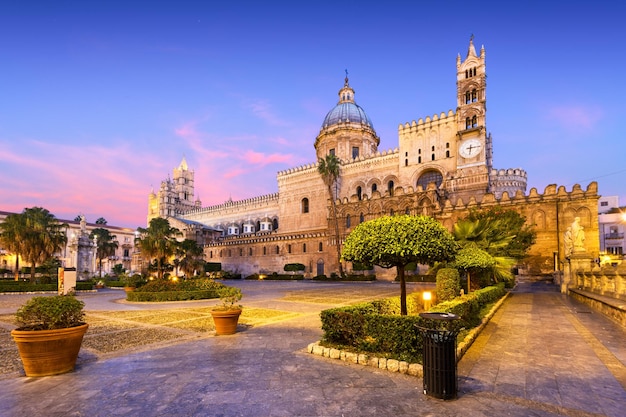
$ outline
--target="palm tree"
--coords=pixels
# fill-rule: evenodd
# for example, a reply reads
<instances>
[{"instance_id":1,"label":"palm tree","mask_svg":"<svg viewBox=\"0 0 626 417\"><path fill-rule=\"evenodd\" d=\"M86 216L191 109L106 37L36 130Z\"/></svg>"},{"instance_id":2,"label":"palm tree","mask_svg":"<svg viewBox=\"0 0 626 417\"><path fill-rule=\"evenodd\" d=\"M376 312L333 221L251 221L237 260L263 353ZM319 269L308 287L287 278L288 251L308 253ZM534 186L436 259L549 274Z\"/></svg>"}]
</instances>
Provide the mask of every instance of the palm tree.
<instances>
[{"instance_id":1,"label":"palm tree","mask_svg":"<svg viewBox=\"0 0 626 417\"><path fill-rule=\"evenodd\" d=\"M14 251L17 257L21 256L25 261L31 263L31 273L30 280L34 281L36 267L48 260L57 252L61 250L68 241L64 230L69 226L65 223L61 223L46 209L39 207L25 208L22 213L8 215L2 227L2 240L9 250Z\"/></svg>"},{"instance_id":2,"label":"palm tree","mask_svg":"<svg viewBox=\"0 0 626 417\"><path fill-rule=\"evenodd\" d=\"M201 267L204 261L203 262L204 249L194 240L186 239L177 244L178 264L187 278L192 277L197 270Z\"/></svg>"},{"instance_id":3,"label":"palm tree","mask_svg":"<svg viewBox=\"0 0 626 417\"><path fill-rule=\"evenodd\" d=\"M111 256L115 255L117 249L119 245L117 241L117 237L110 234L109 230L102 228L94 228L90 234L90 239L93 240L96 236L97 247L96 254L99 264L99 276L102 277L102 260Z\"/></svg>"},{"instance_id":4,"label":"palm tree","mask_svg":"<svg viewBox=\"0 0 626 417\"><path fill-rule=\"evenodd\" d=\"M340 276L344 278L344 273L341 258L341 252L339 228L337 216L337 211L335 199L336 198L332 190L338 179L340 174L340 167L341 163L338 157L334 154L327 154L325 158L319 158L318 172L321 176L324 183L327 187L328 194L331 201L331 213L334 227L338 262Z\"/></svg>"},{"instance_id":5,"label":"palm tree","mask_svg":"<svg viewBox=\"0 0 626 417\"><path fill-rule=\"evenodd\" d=\"M150 220L148 228L137 228L140 236L136 238L136 244L140 249L142 256L148 259L149 263L156 258L158 278L163 278L164 266L164 261L168 257L173 255L176 243L176 236L181 235L180 231L176 228L171 227L168 220L163 218L154 218Z\"/></svg>"},{"instance_id":6,"label":"palm tree","mask_svg":"<svg viewBox=\"0 0 626 417\"><path fill-rule=\"evenodd\" d=\"M2 244L6 250L16 255L15 266L15 281L19 281L19 274L20 266L19 261L24 252L23 246L25 230L25 216L18 214L8 214L4 222L0 224L0 244Z\"/></svg>"}]
</instances>

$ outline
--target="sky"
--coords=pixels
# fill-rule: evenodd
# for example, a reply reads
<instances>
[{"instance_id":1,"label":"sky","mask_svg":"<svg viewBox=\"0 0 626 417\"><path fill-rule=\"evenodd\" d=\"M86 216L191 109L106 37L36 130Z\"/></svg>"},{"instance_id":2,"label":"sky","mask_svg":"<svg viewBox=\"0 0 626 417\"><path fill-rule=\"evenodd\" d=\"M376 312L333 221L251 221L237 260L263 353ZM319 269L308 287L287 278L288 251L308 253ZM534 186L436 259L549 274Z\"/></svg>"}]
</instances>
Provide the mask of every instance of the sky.
<instances>
[{"instance_id":1,"label":"sky","mask_svg":"<svg viewBox=\"0 0 626 417\"><path fill-rule=\"evenodd\" d=\"M59 219L71 220L83 213L89 223L103 216L111 226L146 227L147 198L184 158L195 173L196 196L206 206L278 192L276 173L315 162L314 142L326 113L336 105L347 68L356 103L366 111L381 139L379 151L398 147L398 125L456 109L456 57L465 58L471 35L477 49L486 48L487 92L487 129L493 136L495 168L522 168L528 173L528 191L534 187L542 194L547 185L583 186L597 180L601 196L617 195L626 206L626 154L625 150L626 90L622 74L626 65L626 6L618 1L423 2L419 1L264 1L88 2L24 0L0 2L0 211L18 212L33 205L46 208Z\"/></svg>"}]
</instances>

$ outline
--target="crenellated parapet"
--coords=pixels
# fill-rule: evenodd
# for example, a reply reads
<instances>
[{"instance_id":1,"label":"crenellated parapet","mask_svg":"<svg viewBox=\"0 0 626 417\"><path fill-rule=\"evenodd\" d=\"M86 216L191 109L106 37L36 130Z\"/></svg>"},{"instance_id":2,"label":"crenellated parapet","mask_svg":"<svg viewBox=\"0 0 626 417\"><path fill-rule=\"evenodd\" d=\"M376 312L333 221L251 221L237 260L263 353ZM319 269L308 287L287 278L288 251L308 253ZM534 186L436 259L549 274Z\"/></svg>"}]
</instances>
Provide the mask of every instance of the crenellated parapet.
<instances>
[{"instance_id":1,"label":"crenellated parapet","mask_svg":"<svg viewBox=\"0 0 626 417\"><path fill-rule=\"evenodd\" d=\"M404 134L411 134L421 130L425 131L430 129L444 126L451 123L455 125L456 123L456 113L449 109L448 113L442 112L439 115L435 114L432 117L428 116L424 119L420 118L417 122L414 120L410 123L400 124L398 128L400 137Z\"/></svg>"},{"instance_id":2,"label":"crenellated parapet","mask_svg":"<svg viewBox=\"0 0 626 417\"><path fill-rule=\"evenodd\" d=\"M256 208L261 205L278 204L279 196L279 192L255 197L237 201L230 200L224 203L207 207L195 208L189 210L185 213L186 215L201 214L206 214L208 215L228 209L246 210Z\"/></svg>"}]
</instances>

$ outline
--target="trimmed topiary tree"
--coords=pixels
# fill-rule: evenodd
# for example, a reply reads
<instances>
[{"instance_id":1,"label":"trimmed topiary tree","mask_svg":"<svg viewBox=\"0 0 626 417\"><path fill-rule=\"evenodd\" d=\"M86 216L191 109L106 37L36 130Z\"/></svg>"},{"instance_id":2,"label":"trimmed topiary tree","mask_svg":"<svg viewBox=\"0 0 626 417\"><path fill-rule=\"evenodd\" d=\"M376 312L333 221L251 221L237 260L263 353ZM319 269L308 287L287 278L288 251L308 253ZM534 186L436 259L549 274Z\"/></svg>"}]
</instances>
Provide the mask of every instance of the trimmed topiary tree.
<instances>
[{"instance_id":1,"label":"trimmed topiary tree","mask_svg":"<svg viewBox=\"0 0 626 417\"><path fill-rule=\"evenodd\" d=\"M386 268L396 267L401 287L400 299L401 303L401 315L407 315L406 296L406 284L404 271L407 265L413 263L433 265L436 261L451 261L459 248L453 237L443 225L433 218L426 216L397 215L395 216L384 216L359 224L347 237L344 244L342 259L346 261L367 263Z\"/></svg>"},{"instance_id":2,"label":"trimmed topiary tree","mask_svg":"<svg viewBox=\"0 0 626 417\"><path fill-rule=\"evenodd\" d=\"M457 269L451 268L442 268L437 272L436 281L436 293L438 302L442 302L452 300L460 294L461 287L460 284L460 275Z\"/></svg>"}]
</instances>

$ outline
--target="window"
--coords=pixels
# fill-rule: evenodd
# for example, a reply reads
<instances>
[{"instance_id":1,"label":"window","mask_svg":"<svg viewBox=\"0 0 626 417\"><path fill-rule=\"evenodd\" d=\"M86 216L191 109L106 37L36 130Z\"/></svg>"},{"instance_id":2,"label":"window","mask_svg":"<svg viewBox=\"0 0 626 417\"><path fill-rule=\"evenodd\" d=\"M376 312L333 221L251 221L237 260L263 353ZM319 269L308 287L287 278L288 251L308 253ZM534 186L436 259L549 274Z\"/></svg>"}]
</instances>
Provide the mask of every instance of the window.
<instances>
[{"instance_id":1,"label":"window","mask_svg":"<svg viewBox=\"0 0 626 417\"><path fill-rule=\"evenodd\" d=\"M372 184L372 193L376 191L377 191L377 184L373 183L375 184Z\"/></svg>"},{"instance_id":2,"label":"window","mask_svg":"<svg viewBox=\"0 0 626 417\"><path fill-rule=\"evenodd\" d=\"M348 215L346 217L346 228L350 228L351 226L351 217L352 216Z\"/></svg>"},{"instance_id":3,"label":"window","mask_svg":"<svg viewBox=\"0 0 626 417\"><path fill-rule=\"evenodd\" d=\"M277 230L278 228L278 221L279 220L275 219L272 221L273 225L273 230Z\"/></svg>"},{"instance_id":4,"label":"window","mask_svg":"<svg viewBox=\"0 0 626 417\"><path fill-rule=\"evenodd\" d=\"M358 186L356 192L357 190L357 194L358 200L361 200L362 198L362 190L361 186Z\"/></svg>"},{"instance_id":5,"label":"window","mask_svg":"<svg viewBox=\"0 0 626 417\"><path fill-rule=\"evenodd\" d=\"M405 166L408 166L408 159L405 159Z\"/></svg>"},{"instance_id":6,"label":"window","mask_svg":"<svg viewBox=\"0 0 626 417\"><path fill-rule=\"evenodd\" d=\"M472 118L472 127L476 127L477 125L477 117L475 114Z\"/></svg>"},{"instance_id":7,"label":"window","mask_svg":"<svg viewBox=\"0 0 626 417\"><path fill-rule=\"evenodd\" d=\"M476 102L477 100L477 92L475 88L474 90L472 90L471 94L472 102Z\"/></svg>"},{"instance_id":8,"label":"window","mask_svg":"<svg viewBox=\"0 0 626 417\"><path fill-rule=\"evenodd\" d=\"M467 118L466 119L466 127L464 128L469 129L471 126L471 121L469 117Z\"/></svg>"},{"instance_id":9,"label":"window","mask_svg":"<svg viewBox=\"0 0 626 417\"><path fill-rule=\"evenodd\" d=\"M357 147L352 147L352 158L355 159L359 157L359 148Z\"/></svg>"},{"instance_id":10,"label":"window","mask_svg":"<svg viewBox=\"0 0 626 417\"><path fill-rule=\"evenodd\" d=\"M306 243L303 243L303 253L306 253L307 249Z\"/></svg>"},{"instance_id":11,"label":"window","mask_svg":"<svg viewBox=\"0 0 626 417\"><path fill-rule=\"evenodd\" d=\"M323 243L321 242L319 242L318 247L318 251L321 252L323 251Z\"/></svg>"},{"instance_id":12,"label":"window","mask_svg":"<svg viewBox=\"0 0 626 417\"><path fill-rule=\"evenodd\" d=\"M239 256L243 256L243 250L241 247L239 250Z\"/></svg>"},{"instance_id":13,"label":"window","mask_svg":"<svg viewBox=\"0 0 626 417\"><path fill-rule=\"evenodd\" d=\"M309 202L308 198L303 198L301 204L302 207L301 208L302 213L309 213Z\"/></svg>"},{"instance_id":14,"label":"window","mask_svg":"<svg viewBox=\"0 0 626 417\"><path fill-rule=\"evenodd\" d=\"M471 101L471 96L469 90L467 93L466 91L465 98L465 104L469 104Z\"/></svg>"},{"instance_id":15,"label":"window","mask_svg":"<svg viewBox=\"0 0 626 417\"><path fill-rule=\"evenodd\" d=\"M408 215L410 214L410 209L407 207L405 210L405 214Z\"/></svg>"},{"instance_id":16,"label":"window","mask_svg":"<svg viewBox=\"0 0 626 417\"><path fill-rule=\"evenodd\" d=\"M449 158L450 156L450 152L448 149L446 152L446 158Z\"/></svg>"},{"instance_id":17,"label":"window","mask_svg":"<svg viewBox=\"0 0 626 417\"><path fill-rule=\"evenodd\" d=\"M278 245L276 245L275 248L275 254L279 254L280 250Z\"/></svg>"},{"instance_id":18,"label":"window","mask_svg":"<svg viewBox=\"0 0 626 417\"><path fill-rule=\"evenodd\" d=\"M124 249L123 255L124 257L128 257L130 256L129 253L129 249Z\"/></svg>"},{"instance_id":19,"label":"window","mask_svg":"<svg viewBox=\"0 0 626 417\"><path fill-rule=\"evenodd\" d=\"M603 201L599 204L601 204L601 206L608 206L608 202L607 201Z\"/></svg>"},{"instance_id":20,"label":"window","mask_svg":"<svg viewBox=\"0 0 626 417\"><path fill-rule=\"evenodd\" d=\"M443 181L443 175L438 171L434 170L430 170L423 173L420 177L417 182L417 186L421 186L425 190L429 184L434 182L438 189Z\"/></svg>"},{"instance_id":21,"label":"window","mask_svg":"<svg viewBox=\"0 0 626 417\"><path fill-rule=\"evenodd\" d=\"M435 156L434 152L431 156L431 160L434 161L435 160Z\"/></svg>"},{"instance_id":22,"label":"window","mask_svg":"<svg viewBox=\"0 0 626 417\"><path fill-rule=\"evenodd\" d=\"M335 154L335 150L334 148L329 150L329 154L334 156Z\"/></svg>"},{"instance_id":23,"label":"window","mask_svg":"<svg viewBox=\"0 0 626 417\"><path fill-rule=\"evenodd\" d=\"M287 249L289 254L293 253L292 252L292 249L291 244L288 244Z\"/></svg>"},{"instance_id":24,"label":"window","mask_svg":"<svg viewBox=\"0 0 626 417\"><path fill-rule=\"evenodd\" d=\"M254 249L250 248L248 250L248 256L252 256L253 254L253 250Z\"/></svg>"},{"instance_id":25,"label":"window","mask_svg":"<svg viewBox=\"0 0 626 417\"><path fill-rule=\"evenodd\" d=\"M265 247L263 247L263 255L266 255L267 253L267 248Z\"/></svg>"},{"instance_id":26,"label":"window","mask_svg":"<svg viewBox=\"0 0 626 417\"><path fill-rule=\"evenodd\" d=\"M389 181L388 184L388 191L390 196L393 196L394 188L394 183L393 181Z\"/></svg>"},{"instance_id":27,"label":"window","mask_svg":"<svg viewBox=\"0 0 626 417\"><path fill-rule=\"evenodd\" d=\"M364 221L364 214L362 213L360 213L359 220L360 223L363 223Z\"/></svg>"},{"instance_id":28,"label":"window","mask_svg":"<svg viewBox=\"0 0 626 417\"><path fill-rule=\"evenodd\" d=\"M421 163L422 161L422 159L420 155L418 158L418 163Z\"/></svg>"}]
</instances>

